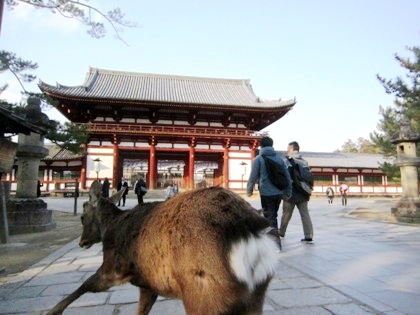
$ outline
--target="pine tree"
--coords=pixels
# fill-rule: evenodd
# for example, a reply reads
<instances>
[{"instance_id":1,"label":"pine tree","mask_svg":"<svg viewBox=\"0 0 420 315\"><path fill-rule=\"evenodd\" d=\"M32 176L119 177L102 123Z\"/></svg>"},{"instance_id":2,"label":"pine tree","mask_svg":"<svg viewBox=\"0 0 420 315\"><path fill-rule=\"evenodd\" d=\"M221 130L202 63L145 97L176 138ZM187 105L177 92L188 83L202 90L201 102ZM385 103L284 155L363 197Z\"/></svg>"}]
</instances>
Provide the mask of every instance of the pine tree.
<instances>
[{"instance_id":1,"label":"pine tree","mask_svg":"<svg viewBox=\"0 0 420 315\"><path fill-rule=\"evenodd\" d=\"M408 71L404 78L398 77L393 80L388 80L377 74L377 78L385 88L386 93L395 95L394 107L384 107L380 106L380 113L382 117L377 125L377 131L370 133L370 139L378 149L379 147L381 153L389 157L396 157L396 146L391 141L398 136L402 122L408 122L414 132L420 133L420 47L409 47L406 49L414 54L414 59L404 58L396 54L395 57L401 66ZM397 181L400 176L399 172L399 168L389 163L386 163L380 167L388 176L392 180ZM418 145L417 150L417 156L419 156L420 151Z\"/></svg>"},{"instance_id":2,"label":"pine tree","mask_svg":"<svg viewBox=\"0 0 420 315\"><path fill-rule=\"evenodd\" d=\"M381 119L377 126L378 131L374 131L370 135L372 142L381 149L381 153L387 156L396 156L396 148L391 142L398 134L400 126L403 121L408 121L413 131L419 133L420 131L420 47L410 47L406 48L414 54L414 61L408 58L404 58L397 55L395 57L402 67L409 71L406 75L406 80L400 77L393 80L387 80L378 75L376 76L385 89L386 93L395 95L394 107L380 108Z\"/></svg>"}]
</instances>

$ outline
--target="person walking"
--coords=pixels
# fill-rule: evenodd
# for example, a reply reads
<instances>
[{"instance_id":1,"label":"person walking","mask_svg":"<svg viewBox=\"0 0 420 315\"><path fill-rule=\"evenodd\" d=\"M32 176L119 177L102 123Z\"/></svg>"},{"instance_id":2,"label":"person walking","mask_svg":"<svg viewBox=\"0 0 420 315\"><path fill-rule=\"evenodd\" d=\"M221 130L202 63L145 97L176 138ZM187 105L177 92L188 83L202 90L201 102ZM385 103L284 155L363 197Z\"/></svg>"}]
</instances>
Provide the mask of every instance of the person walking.
<instances>
[{"instance_id":1,"label":"person walking","mask_svg":"<svg viewBox=\"0 0 420 315\"><path fill-rule=\"evenodd\" d=\"M326 189L326 193L328 200L328 204L331 205L332 205L334 197L334 192L331 186L332 185L328 185L328 188Z\"/></svg>"},{"instance_id":2,"label":"person walking","mask_svg":"<svg viewBox=\"0 0 420 315\"><path fill-rule=\"evenodd\" d=\"M300 148L298 143L294 141L295 142L290 142L287 148L287 158L286 163L293 182L292 195L290 199L285 199L283 205L283 211L281 221L280 230L279 232L281 237L285 237L286 231L294 210L295 206L298 208L300 214L303 227L304 237L301 241L306 243L313 244L313 227L308 208L308 202L310 197L311 196L299 189L296 182L297 180L294 174L294 170L296 167L305 168L310 172L308 163L304 160L299 152ZM312 185L309 182L308 185Z\"/></svg>"},{"instance_id":3,"label":"person walking","mask_svg":"<svg viewBox=\"0 0 420 315\"><path fill-rule=\"evenodd\" d=\"M260 141L260 146L261 148L258 156L254 159L247 185L246 191L248 196L252 196L254 187L254 186L258 181L258 186L260 194L262 208L264 217L269 221L271 229L270 229L269 233L273 238L281 251L282 247L278 229L278 219L277 221L279 207L283 197L290 198L292 191L291 179L286 167L283 157L276 153L273 147L273 140L269 137L263 137ZM284 173L287 177L288 185L284 190L281 190L270 181L264 159L264 157L270 158L276 162L282 167L284 168Z\"/></svg>"},{"instance_id":4,"label":"person walking","mask_svg":"<svg viewBox=\"0 0 420 315\"><path fill-rule=\"evenodd\" d=\"M342 200L342 205L347 205L347 192L348 194L349 186L347 184L343 183L342 183L340 187L340 192Z\"/></svg>"},{"instance_id":5,"label":"person walking","mask_svg":"<svg viewBox=\"0 0 420 315\"><path fill-rule=\"evenodd\" d=\"M128 193L128 184L124 177L123 176L120 182L119 182L117 187L118 191L125 189L124 194L123 192L122 199L123 203L122 206L125 207L126 197ZM121 200L121 198L118 203L118 206L120 206Z\"/></svg>"},{"instance_id":6,"label":"person walking","mask_svg":"<svg viewBox=\"0 0 420 315\"><path fill-rule=\"evenodd\" d=\"M41 180L38 180L37 185L37 198L40 198L41 196L41 187L44 185L39 181Z\"/></svg>"},{"instance_id":7,"label":"person walking","mask_svg":"<svg viewBox=\"0 0 420 315\"><path fill-rule=\"evenodd\" d=\"M138 204L144 204L143 197L146 193L147 191L146 181L145 183L143 176L139 176L137 182L136 180L134 191L137 196L138 202Z\"/></svg>"},{"instance_id":8,"label":"person walking","mask_svg":"<svg viewBox=\"0 0 420 315\"><path fill-rule=\"evenodd\" d=\"M106 177L102 185L102 196L106 198L110 197L109 196L110 183L107 177Z\"/></svg>"},{"instance_id":9,"label":"person walking","mask_svg":"<svg viewBox=\"0 0 420 315\"><path fill-rule=\"evenodd\" d=\"M168 200L175 196L176 192L174 187L172 183L173 182L169 182L169 183L166 189L165 196L165 200Z\"/></svg>"}]
</instances>

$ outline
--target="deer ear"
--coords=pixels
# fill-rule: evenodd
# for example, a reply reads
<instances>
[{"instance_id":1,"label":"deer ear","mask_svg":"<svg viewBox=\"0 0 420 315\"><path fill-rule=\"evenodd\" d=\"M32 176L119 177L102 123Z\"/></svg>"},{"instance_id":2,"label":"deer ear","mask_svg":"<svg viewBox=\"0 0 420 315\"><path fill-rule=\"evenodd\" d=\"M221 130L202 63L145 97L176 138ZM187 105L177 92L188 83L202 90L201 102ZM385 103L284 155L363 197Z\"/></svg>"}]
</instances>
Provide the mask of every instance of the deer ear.
<instances>
[{"instance_id":1,"label":"deer ear","mask_svg":"<svg viewBox=\"0 0 420 315\"><path fill-rule=\"evenodd\" d=\"M102 184L97 180L95 180L92 184L90 188L89 195L89 202L93 205L95 205L100 197L101 197L102 191Z\"/></svg>"},{"instance_id":2,"label":"deer ear","mask_svg":"<svg viewBox=\"0 0 420 315\"><path fill-rule=\"evenodd\" d=\"M128 189L126 186L125 188L120 190L115 193L110 197L109 196L109 201L110 199L112 203L116 205L120 200L122 197L122 196L126 189Z\"/></svg>"}]
</instances>

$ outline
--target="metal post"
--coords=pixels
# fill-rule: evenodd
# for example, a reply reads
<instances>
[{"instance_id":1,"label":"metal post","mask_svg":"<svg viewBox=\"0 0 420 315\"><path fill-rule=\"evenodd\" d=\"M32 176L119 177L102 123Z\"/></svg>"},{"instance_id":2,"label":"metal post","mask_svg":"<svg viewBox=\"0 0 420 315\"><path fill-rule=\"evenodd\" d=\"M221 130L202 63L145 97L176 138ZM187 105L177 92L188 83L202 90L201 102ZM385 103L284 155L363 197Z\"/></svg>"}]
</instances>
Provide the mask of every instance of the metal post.
<instances>
[{"instance_id":1,"label":"metal post","mask_svg":"<svg viewBox=\"0 0 420 315\"><path fill-rule=\"evenodd\" d=\"M75 179L75 185L74 202L74 216L78 215L77 214L77 199L79 195L79 184L78 179Z\"/></svg>"},{"instance_id":2,"label":"metal post","mask_svg":"<svg viewBox=\"0 0 420 315\"><path fill-rule=\"evenodd\" d=\"M6 202L6 194L8 193L8 189L6 189L6 185L4 182L0 182L0 193L2 209L0 221L1 221L0 234L0 239L1 243L8 243L9 236L8 223L7 213Z\"/></svg>"}]
</instances>

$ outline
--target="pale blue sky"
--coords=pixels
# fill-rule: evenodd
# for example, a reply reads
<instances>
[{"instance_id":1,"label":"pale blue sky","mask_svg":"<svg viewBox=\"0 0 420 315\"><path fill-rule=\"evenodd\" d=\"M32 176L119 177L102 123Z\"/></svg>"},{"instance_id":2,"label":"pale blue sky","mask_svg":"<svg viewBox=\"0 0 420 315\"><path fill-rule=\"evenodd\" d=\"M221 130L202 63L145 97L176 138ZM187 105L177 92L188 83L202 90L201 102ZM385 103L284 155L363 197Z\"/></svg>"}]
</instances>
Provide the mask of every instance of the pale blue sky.
<instances>
[{"instance_id":1,"label":"pale blue sky","mask_svg":"<svg viewBox=\"0 0 420 315\"><path fill-rule=\"evenodd\" d=\"M211 1L189 0L135 0L103 1L95 0L89 2L105 11L119 5L127 19L138 23L139 27L124 30L122 35L128 46L115 39L110 26L106 38L97 40L87 36L85 27L73 21L43 10L35 10L23 4L14 10L5 9L0 41L2 49L15 52L18 56L38 63L37 77L48 84L81 85L89 67L138 72L250 80L256 95L264 99L283 99L298 98L295 108L284 117L267 128L273 138L276 150L285 150L288 142L299 141L302 151L330 152L340 148L348 138L355 141L360 137L368 138L370 132L375 130L380 117L378 113L379 106L393 106L393 96L387 95L377 79L376 73L390 79L405 73L395 60L394 53L411 57L405 46L420 46L420 0L359 0L345 1L321 0L317 1L249 0L215 0ZM2 75L1 83L8 80L11 88L0 97L11 101L19 100L19 85L9 76ZM25 87L29 90L40 92L35 83ZM51 110L49 118L58 119L58 115Z\"/></svg>"}]
</instances>

